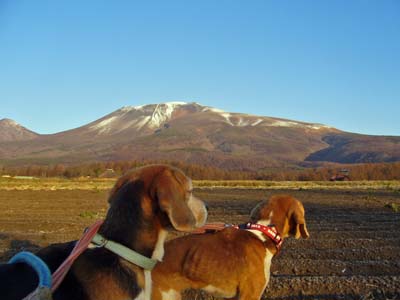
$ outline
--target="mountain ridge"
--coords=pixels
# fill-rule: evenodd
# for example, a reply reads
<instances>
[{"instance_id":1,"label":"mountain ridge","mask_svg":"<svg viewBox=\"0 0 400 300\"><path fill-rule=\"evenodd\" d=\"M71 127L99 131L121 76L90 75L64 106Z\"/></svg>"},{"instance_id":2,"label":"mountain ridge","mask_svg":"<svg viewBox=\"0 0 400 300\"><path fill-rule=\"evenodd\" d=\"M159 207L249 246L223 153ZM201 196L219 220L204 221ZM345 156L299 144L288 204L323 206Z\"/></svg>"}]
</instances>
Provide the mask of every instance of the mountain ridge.
<instances>
[{"instance_id":1,"label":"mountain ridge","mask_svg":"<svg viewBox=\"0 0 400 300\"><path fill-rule=\"evenodd\" d=\"M197 163L229 169L242 169L255 170L272 167L298 166L305 163L330 162L348 163L400 161L400 137L363 135L341 131L333 127L321 124L296 121L279 118L227 112L220 109L191 102L176 101L138 106L125 106L89 123L76 128L48 135L42 135L31 132L24 138L2 140L0 134L0 160L3 164L44 163L60 162L70 164L95 161L145 159L174 160L183 160L190 163Z\"/></svg>"}]
</instances>

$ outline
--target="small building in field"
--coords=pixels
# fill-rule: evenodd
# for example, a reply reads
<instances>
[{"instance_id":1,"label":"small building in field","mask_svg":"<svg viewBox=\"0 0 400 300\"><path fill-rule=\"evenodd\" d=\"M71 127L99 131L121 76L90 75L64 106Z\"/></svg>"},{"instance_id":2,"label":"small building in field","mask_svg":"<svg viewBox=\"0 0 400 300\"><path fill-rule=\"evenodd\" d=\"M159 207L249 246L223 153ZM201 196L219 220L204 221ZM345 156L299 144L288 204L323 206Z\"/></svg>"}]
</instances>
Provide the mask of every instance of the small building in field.
<instances>
[{"instance_id":1,"label":"small building in field","mask_svg":"<svg viewBox=\"0 0 400 300\"><path fill-rule=\"evenodd\" d=\"M341 171L331 177L330 180L331 181L349 181L351 180L349 174L349 170L347 169L342 169Z\"/></svg>"}]
</instances>

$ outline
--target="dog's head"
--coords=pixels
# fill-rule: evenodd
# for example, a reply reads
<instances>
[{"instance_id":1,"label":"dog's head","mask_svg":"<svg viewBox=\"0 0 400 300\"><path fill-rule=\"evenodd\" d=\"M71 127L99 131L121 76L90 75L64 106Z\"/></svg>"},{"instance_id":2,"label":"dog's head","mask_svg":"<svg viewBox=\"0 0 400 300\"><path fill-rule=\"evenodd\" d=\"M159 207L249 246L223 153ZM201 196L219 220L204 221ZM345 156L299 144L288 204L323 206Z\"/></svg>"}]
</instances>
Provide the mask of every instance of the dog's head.
<instances>
[{"instance_id":1,"label":"dog's head","mask_svg":"<svg viewBox=\"0 0 400 300\"><path fill-rule=\"evenodd\" d=\"M145 218L159 218L161 226L167 229L171 226L178 231L190 231L205 224L207 217L207 210L205 204L193 195L192 181L183 172L176 168L164 165L151 165L140 168L131 171L119 178L111 192L109 199L109 203L111 204L118 199L123 198L140 202L140 206Z\"/></svg>"},{"instance_id":2,"label":"dog's head","mask_svg":"<svg viewBox=\"0 0 400 300\"><path fill-rule=\"evenodd\" d=\"M283 238L284 237L292 236L297 239L301 237L304 238L308 238L309 234L307 230L305 218L305 211L302 203L295 198L289 195L274 195L269 200L259 203L251 212L250 218L252 222L257 222L273 224L276 226Z\"/></svg>"}]
</instances>

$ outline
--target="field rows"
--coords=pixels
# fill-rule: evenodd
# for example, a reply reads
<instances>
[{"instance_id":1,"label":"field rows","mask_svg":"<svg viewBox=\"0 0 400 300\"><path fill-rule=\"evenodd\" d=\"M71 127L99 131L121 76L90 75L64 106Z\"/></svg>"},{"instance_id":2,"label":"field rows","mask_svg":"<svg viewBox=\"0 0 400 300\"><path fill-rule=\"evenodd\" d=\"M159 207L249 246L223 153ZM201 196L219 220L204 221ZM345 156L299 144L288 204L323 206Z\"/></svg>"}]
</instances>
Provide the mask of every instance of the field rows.
<instances>
[{"instance_id":1,"label":"field rows","mask_svg":"<svg viewBox=\"0 0 400 300\"><path fill-rule=\"evenodd\" d=\"M273 259L271 280L263 298L268 299L400 299L400 214L386 206L387 202L400 205L400 195L397 191L381 190L371 191L353 190L284 190L208 188L195 189L196 195L207 201L210 208L209 222L222 221L229 223L238 223L247 221L250 210L260 201L278 192L290 193L302 200L305 206L307 223L311 237L307 240L286 239L280 255ZM80 236L84 228L105 215L107 207L107 190L81 190L3 190L0 194L0 260L5 261L17 251L26 250L33 251L48 244L76 239ZM203 293L188 291L184 300L195 299L199 300L217 299Z\"/></svg>"},{"instance_id":2,"label":"field rows","mask_svg":"<svg viewBox=\"0 0 400 300\"><path fill-rule=\"evenodd\" d=\"M307 223L311 238L307 240L299 240L289 239L284 242L283 249L278 257L274 258L271 270L273 276L264 296L267 299L400 299L400 214L389 209L383 204L390 202L399 204L400 198L397 193L385 193L377 192L370 195L366 192L324 191L284 191L295 195L305 203ZM230 222L241 222L245 220L251 208L256 202L251 200L243 201L242 196L252 199L258 196L264 198L274 191L252 193L248 191L243 193L239 193L232 190L228 193L231 198L241 199L231 206L230 210L234 212L233 216L228 214L226 207L228 203L222 199L215 201L213 209L218 216L211 216L217 220L224 217L229 216ZM196 293L197 299L215 299L204 294ZM194 299L195 292L189 292L186 299Z\"/></svg>"}]
</instances>

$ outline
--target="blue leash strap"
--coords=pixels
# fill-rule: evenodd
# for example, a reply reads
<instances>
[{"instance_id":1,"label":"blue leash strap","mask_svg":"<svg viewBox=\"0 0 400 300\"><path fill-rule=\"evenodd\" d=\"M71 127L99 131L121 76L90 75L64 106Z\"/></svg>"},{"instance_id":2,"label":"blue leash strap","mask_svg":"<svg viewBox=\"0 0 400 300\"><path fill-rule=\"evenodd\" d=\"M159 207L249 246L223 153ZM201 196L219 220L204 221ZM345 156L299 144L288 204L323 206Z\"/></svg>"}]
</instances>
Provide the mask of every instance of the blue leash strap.
<instances>
[{"instance_id":1,"label":"blue leash strap","mask_svg":"<svg viewBox=\"0 0 400 300\"><path fill-rule=\"evenodd\" d=\"M10 259L8 263L12 264L13 263L25 263L32 267L38 275L39 281L38 287L41 288L45 287L50 289L51 288L52 280L51 272L45 262L37 256L31 253L26 251L22 251L15 255Z\"/></svg>"}]
</instances>

